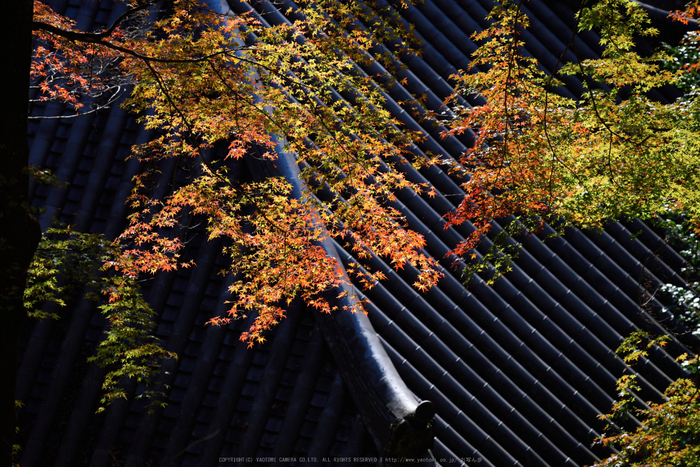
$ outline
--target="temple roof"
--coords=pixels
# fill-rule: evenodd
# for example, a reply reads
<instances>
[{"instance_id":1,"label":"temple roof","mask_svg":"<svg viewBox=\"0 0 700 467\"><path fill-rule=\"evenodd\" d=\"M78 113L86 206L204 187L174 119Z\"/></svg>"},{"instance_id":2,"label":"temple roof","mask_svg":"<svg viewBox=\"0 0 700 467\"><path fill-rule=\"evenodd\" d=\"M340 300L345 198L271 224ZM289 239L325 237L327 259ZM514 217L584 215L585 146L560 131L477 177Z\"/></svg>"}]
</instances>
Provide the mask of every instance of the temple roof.
<instances>
[{"instance_id":1,"label":"temple roof","mask_svg":"<svg viewBox=\"0 0 700 467\"><path fill-rule=\"evenodd\" d=\"M180 359L166 361L158 387L165 392L167 406L149 414L144 402L134 396L144 388L128 385L129 400L120 400L96 415L104 370L88 360L107 325L92 302L81 300L59 320L32 323L24 339L17 398L25 404L20 413L21 466L209 466L241 459L259 465L289 457L301 463L347 464L342 458L362 457L354 465L371 464L411 440L413 423L435 413L428 463L543 466L587 465L609 452L592 443L604 427L597 415L608 412L615 397L615 382L628 368L614 353L623 338L638 329L664 334L654 312L662 306L647 292L667 282L681 283L682 260L654 228L638 220L609 224L601 233L569 229L565 235L552 237L553 228L519 240L523 245L510 273L490 285L478 275L465 286L460 268L446 254L471 232L471 226L447 227L444 216L458 204L463 194L458 182L438 166L419 169L404 167L407 178L436 187L435 198L402 190L395 205L405 216L410 227L426 237L425 251L441 262L445 276L437 286L423 294L410 287L417 271L393 269L378 256L370 264L388 277L370 290L355 290L367 303L367 315L343 313L320 315L296 300L265 343L249 349L238 339L253 317L219 328L204 323L225 311L227 279L218 273L224 266L220 243L194 235L186 251L198 267L161 275L144 284L144 294L159 315L157 335ZM54 217L82 231L99 232L113 239L125 225L128 210L124 203L139 165L128 157L131 145L153 137L125 109L116 107L76 119L33 119L30 123L31 164L51 168L68 187L32 185L32 205L46 209L39 219L45 229ZM422 42L422 56L394 57L405 65L406 86L396 83L387 95L387 106L407 128L426 134L425 141L413 149L457 159L470 142L468 138L440 138L441 128L413 118L401 105L412 105L414 95L424 95L423 108L439 112L444 98L452 93L447 76L469 65L469 55L476 47L469 36L483 27L490 0L424 0L400 13L414 27ZM531 0L524 5L532 24L525 37L527 49L548 71L555 67L572 35L574 2ZM665 351L656 351L632 370L638 373L644 400L656 397L681 373L672 356L684 347L674 340ZM51 0L52 8L76 19L85 31L110 22L123 7L109 1ZM274 4L230 1L228 6L238 14L248 10L270 25L288 20ZM290 170L246 159L235 163L235 174L252 179L262 170ZM600 52L595 34L582 34L576 46L584 59ZM356 261L342 245L329 243L326 250L346 265ZM62 115L58 104L36 104L33 117Z\"/></svg>"}]
</instances>

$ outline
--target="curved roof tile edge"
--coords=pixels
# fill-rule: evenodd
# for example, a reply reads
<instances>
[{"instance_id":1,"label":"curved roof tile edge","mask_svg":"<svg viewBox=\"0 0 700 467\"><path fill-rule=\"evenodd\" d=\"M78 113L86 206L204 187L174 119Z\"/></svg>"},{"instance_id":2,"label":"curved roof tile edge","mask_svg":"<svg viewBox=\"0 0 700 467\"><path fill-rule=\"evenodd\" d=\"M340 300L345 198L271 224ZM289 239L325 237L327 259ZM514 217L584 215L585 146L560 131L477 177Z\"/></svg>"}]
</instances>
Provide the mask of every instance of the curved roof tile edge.
<instances>
[{"instance_id":1,"label":"curved roof tile edge","mask_svg":"<svg viewBox=\"0 0 700 467\"><path fill-rule=\"evenodd\" d=\"M381 343L377 334L367 316L362 313L341 312L330 314L316 313L317 320L324 332L324 336L343 374L345 382L350 388L351 395L355 401L380 452L391 454L401 442L402 431L401 427L419 417L418 425L432 422L435 411L430 401L418 401L399 374ZM278 161L277 168L293 186L295 195L299 197L304 189L301 183L298 166L293 155L278 146ZM329 255L336 259L339 266L347 277L343 263L331 239L325 239L322 245ZM337 299L342 307L349 308L357 303L357 295L345 285L344 297ZM432 454L428 451L419 456L432 460ZM432 432L426 433L431 439L425 441L426 445L432 445Z\"/></svg>"}]
</instances>

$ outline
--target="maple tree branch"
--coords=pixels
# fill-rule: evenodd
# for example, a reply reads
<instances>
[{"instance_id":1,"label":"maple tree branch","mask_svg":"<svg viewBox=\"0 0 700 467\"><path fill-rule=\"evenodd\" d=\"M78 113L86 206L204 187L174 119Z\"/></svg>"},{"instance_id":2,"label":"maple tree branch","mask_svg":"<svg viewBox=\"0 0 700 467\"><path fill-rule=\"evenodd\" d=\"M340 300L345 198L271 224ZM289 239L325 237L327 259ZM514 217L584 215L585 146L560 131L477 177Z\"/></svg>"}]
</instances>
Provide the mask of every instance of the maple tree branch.
<instances>
[{"instance_id":1,"label":"maple tree branch","mask_svg":"<svg viewBox=\"0 0 700 467\"><path fill-rule=\"evenodd\" d=\"M199 63L210 59L216 56L229 54L230 50L224 50L205 55L201 57L185 58L165 58L149 56L139 53L132 49L105 40L107 36L102 36L102 33L86 33L66 30L50 24L36 21L32 22L32 31L41 30L62 37L71 41L95 44L108 48L147 62L176 64L181 63Z\"/></svg>"},{"instance_id":2,"label":"maple tree branch","mask_svg":"<svg viewBox=\"0 0 700 467\"><path fill-rule=\"evenodd\" d=\"M550 135L548 121L549 97L555 74L561 63L563 62L565 53L569 50L575 50L575 40L578 35L578 29L581 17L577 16L576 21L576 26L573 28L571 38L562 52L559 57L549 76L545 90L544 117L544 133L550 150L552 154L552 164L548 181L549 191L552 196L550 199L554 197L553 182L555 168L554 159L563 166L581 183L581 179L576 171L567 164L559 157L557 156L557 152Z\"/></svg>"},{"instance_id":3,"label":"maple tree branch","mask_svg":"<svg viewBox=\"0 0 700 467\"><path fill-rule=\"evenodd\" d=\"M130 9L125 12L113 22L113 24L104 31L95 34L104 35L102 36L107 37L113 33L121 24L127 20L133 15L140 12L145 10L163 1L164 0L151 0L139 6Z\"/></svg>"},{"instance_id":4,"label":"maple tree branch","mask_svg":"<svg viewBox=\"0 0 700 467\"><path fill-rule=\"evenodd\" d=\"M571 48L576 58L576 64L578 67L582 77L586 84L586 86L589 90L589 97L592 104L592 108L597 119L606 130L613 135L625 139L622 135L617 134L603 118L599 111L598 105L593 91L596 83L589 75L584 67L583 62L575 48Z\"/></svg>"},{"instance_id":5,"label":"maple tree branch","mask_svg":"<svg viewBox=\"0 0 700 467\"><path fill-rule=\"evenodd\" d=\"M148 60L144 60L144 62L150 71L174 112L180 115L184 125L188 128L189 133L193 133L194 128L187 118L182 110L175 102L161 78L159 74ZM199 157L201 160L203 165L207 167L211 174L224 183L232 187L234 187L230 180L221 176L210 164L199 151ZM261 212L262 215L270 226L281 232L287 232L266 215ZM224 85L228 87L228 83L219 75ZM216 71L215 67L211 66L214 71ZM251 103L249 104L252 105L257 109L258 108ZM191 138L191 136L186 136L186 138Z\"/></svg>"},{"instance_id":6,"label":"maple tree branch","mask_svg":"<svg viewBox=\"0 0 700 467\"><path fill-rule=\"evenodd\" d=\"M150 61L142 59L158 84L158 86L165 96L169 104L175 113L179 114L183 123L187 128L189 133L194 134L194 126L191 124L182 110L175 102L162 79L160 75L155 69ZM198 152L203 164L214 174L217 174L217 178L224 179L218 175L217 172L213 170L209 163L199 151ZM231 185L230 181L223 179L227 184ZM192 137L185 135L188 139ZM197 146L195 143L193 146Z\"/></svg>"},{"instance_id":7,"label":"maple tree branch","mask_svg":"<svg viewBox=\"0 0 700 467\"><path fill-rule=\"evenodd\" d=\"M296 80L287 74L283 74L269 66L255 60L251 60L244 57L236 57L236 59L264 69L273 76L285 81L292 86L297 86L300 91L305 95L308 100L309 104L315 103L316 105L310 106L312 114L336 144L339 149L350 159L352 155L346 146L340 142L334 133L323 118L322 113L317 111L319 101L318 97L310 94L302 79L298 75ZM284 132L284 128L264 111L260 109L248 100L247 102L278 128ZM239 95L226 81L221 75L219 71L210 63L214 71L225 86L238 97ZM320 105L325 105L321 100Z\"/></svg>"},{"instance_id":8,"label":"maple tree branch","mask_svg":"<svg viewBox=\"0 0 700 467\"><path fill-rule=\"evenodd\" d=\"M116 90L106 103L97 105L89 111L83 112L77 112L71 115L65 115L47 116L43 115L39 116L28 116L28 120L39 120L62 119L76 118L95 113L103 109L107 109L123 95L124 91L120 85L113 86L104 91L105 93L112 89L116 88ZM46 102L37 99L33 102Z\"/></svg>"},{"instance_id":9,"label":"maple tree branch","mask_svg":"<svg viewBox=\"0 0 700 467\"><path fill-rule=\"evenodd\" d=\"M93 43L99 42L108 37L124 22L134 15L155 5L164 0L151 0L139 6L129 9L117 18L108 28L103 31L94 33L90 32L82 32L66 30L50 24L38 21L32 21L32 30L43 30L63 37L70 40Z\"/></svg>"}]
</instances>

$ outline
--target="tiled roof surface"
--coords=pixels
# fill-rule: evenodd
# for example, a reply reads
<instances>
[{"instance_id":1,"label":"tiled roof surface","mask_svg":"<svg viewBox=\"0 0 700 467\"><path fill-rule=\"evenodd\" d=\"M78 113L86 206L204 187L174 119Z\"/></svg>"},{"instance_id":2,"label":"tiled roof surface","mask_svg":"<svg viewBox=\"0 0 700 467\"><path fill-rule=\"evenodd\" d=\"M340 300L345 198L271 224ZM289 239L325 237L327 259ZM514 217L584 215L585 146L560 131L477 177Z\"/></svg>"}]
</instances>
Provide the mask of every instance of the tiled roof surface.
<instances>
[{"instance_id":1,"label":"tiled roof surface","mask_svg":"<svg viewBox=\"0 0 700 467\"><path fill-rule=\"evenodd\" d=\"M408 178L432 184L441 194L433 199L402 191L396 204L413 228L427 237L426 251L443 261L446 275L437 287L422 295L410 287L415 270L395 271L376 257L371 264L389 277L366 294L369 316L321 318L296 302L265 344L250 350L237 340L247 322L235 322L225 329L203 325L209 317L223 312L226 296L219 244L193 237L188 254L197 261L197 269L162 275L144 286L145 293L160 317L157 334L181 359L166 362L162 382L169 406L149 416L141 400L118 401L103 414L94 415L101 393L102 370L87 361L106 326L91 302L78 301L73 312L61 320L36 322L26 334L17 397L26 404L20 415L22 466L216 465L220 456L307 457L377 455L387 442L387 423L421 400L431 400L436 410L433 454L438 463L542 466L585 465L606 453L590 444L603 427L596 416L609 410L614 397L615 381L626 368L613 354L621 339L637 328L663 332L646 309L659 308L655 298L643 295L640 282L652 290L665 281L679 281L680 257L641 221L612 224L599 234L570 229L565 236L542 241L551 231L525 239L513 271L490 287L478 276L466 287L446 255L470 230L469 226L445 229L444 215L461 200L458 183L436 166L418 171L406 167ZM123 109L114 109L73 120L33 120L30 125L31 163L53 168L69 188L32 186L33 205L47 208L41 219L45 228L54 215L80 230L101 232L112 238L123 228L127 210L123 203L138 163L126 159L130 145L150 138ZM425 94L425 106L436 112L451 90L446 77L469 64L468 56L476 47L468 37L482 26L492 3L486 0L425 0L401 13L424 40L422 57L396 57L407 65L407 86L392 86L388 106L404 124L429 136L417 150L457 157L469 140L439 137L440 128L423 127L396 103L411 100L411 94ZM528 49L548 70L555 66L572 33L574 5L569 2L531 0L525 4L533 25L526 36ZM669 354L657 352L634 369L639 372L645 400L656 396L680 373ZM111 1L54 0L52 7L77 19L84 30L105 23L117 14ZM272 5L231 2L234 12L257 11L268 24L287 20ZM583 34L577 43L581 56L595 56L599 49L594 34ZM242 162L235 168L241 177L254 177L260 166ZM338 243L328 249L346 264L355 260ZM35 106L34 115L60 115L59 105ZM140 388L128 387L131 396Z\"/></svg>"}]
</instances>

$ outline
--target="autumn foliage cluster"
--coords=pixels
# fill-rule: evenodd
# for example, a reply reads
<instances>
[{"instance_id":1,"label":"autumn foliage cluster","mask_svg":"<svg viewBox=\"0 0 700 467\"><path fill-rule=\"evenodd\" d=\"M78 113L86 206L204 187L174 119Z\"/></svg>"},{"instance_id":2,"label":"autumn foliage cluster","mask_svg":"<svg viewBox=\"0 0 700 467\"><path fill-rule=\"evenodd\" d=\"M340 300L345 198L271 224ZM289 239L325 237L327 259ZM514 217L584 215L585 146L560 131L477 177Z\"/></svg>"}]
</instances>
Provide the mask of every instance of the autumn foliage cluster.
<instances>
[{"instance_id":1,"label":"autumn foliage cluster","mask_svg":"<svg viewBox=\"0 0 700 467\"><path fill-rule=\"evenodd\" d=\"M135 180L129 204L133 211L129 226L116 241L123 254L109 266L129 279L191 265L179 261L187 219L204 219L210 239L224 237L234 279L231 289L231 316L213 318L218 323L256 311L257 319L243 340L262 342L264 332L284 317L284 307L297 296L325 313L333 309L327 292L348 281L340 265L321 245L330 238L349 243L360 258L381 255L398 268L411 264L420 270L415 286L422 290L434 284L439 275L435 261L421 252L423 238L405 227L402 217L391 205L396 189L422 191L426 188L407 180L393 165L405 162L412 140L382 106L382 88L361 67L371 61L370 50L374 43L402 38L406 32L390 11L373 10L364 4L329 2L301 3L288 12L290 20L268 28L252 15L210 9L208 4L181 0L163 6L156 2L129 2L116 27L85 34L38 2L36 6L37 52L33 74L44 99L62 100L81 112L78 96L106 94L119 78L133 87L123 105L139 113L142 124L158 133L155 139L133 150L145 169ZM296 181L279 174L243 182L228 174L230 160L253 156L271 164L284 157L300 168ZM159 191L161 165L172 159L190 175ZM378 279L364 269L356 271L367 284ZM100 71L86 78L86 67L99 63ZM144 27L145 15L158 11L158 18Z\"/></svg>"},{"instance_id":2,"label":"autumn foliage cluster","mask_svg":"<svg viewBox=\"0 0 700 467\"><path fill-rule=\"evenodd\" d=\"M560 221L559 225L598 229L611 219L638 217L646 219L668 212L683 211L697 228L700 217L698 191L697 150L697 124L698 104L694 98L680 99L675 102L661 102L655 92L678 81L687 70L671 71L662 65L671 58L662 49L649 56L640 56L635 49L636 38L657 36L643 9L633 2L611 0L592 3L579 11L577 21L579 29L600 32L601 57L559 64L555 74L545 74L534 58L525 54L522 33L529 21L516 2L502 2L492 11L492 26L474 38L484 42L474 55L471 69L453 77L459 92L449 101L456 104L462 95L478 96L485 102L475 108L453 105L458 118L451 123L450 135L474 131L475 143L460 162L471 178L464 186L466 197L451 218L453 222L476 221L477 232L457 250L462 254L468 253L489 230L491 220L518 214L525 226L535 230L541 220ZM574 78L582 86L575 98L565 97L571 92L562 92L566 78ZM575 50L575 35L568 46Z\"/></svg>"}]
</instances>

